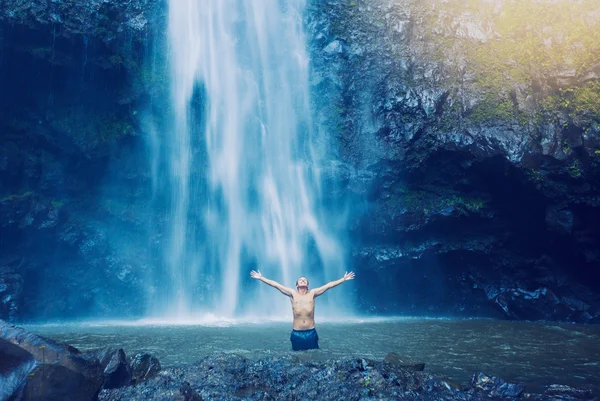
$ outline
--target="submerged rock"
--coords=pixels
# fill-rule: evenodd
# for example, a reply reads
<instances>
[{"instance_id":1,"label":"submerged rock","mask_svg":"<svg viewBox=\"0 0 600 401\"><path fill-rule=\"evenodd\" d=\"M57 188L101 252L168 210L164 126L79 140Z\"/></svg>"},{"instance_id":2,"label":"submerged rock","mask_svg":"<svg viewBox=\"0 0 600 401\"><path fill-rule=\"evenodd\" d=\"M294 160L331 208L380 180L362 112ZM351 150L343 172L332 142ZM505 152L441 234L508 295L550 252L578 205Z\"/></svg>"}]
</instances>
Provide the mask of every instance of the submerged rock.
<instances>
[{"instance_id":1,"label":"submerged rock","mask_svg":"<svg viewBox=\"0 0 600 401\"><path fill-rule=\"evenodd\" d=\"M410 370L419 371L423 371L425 367L425 363L413 360L409 358L403 357L395 353L390 353L384 358L384 363L390 366L397 367Z\"/></svg>"}]
</instances>

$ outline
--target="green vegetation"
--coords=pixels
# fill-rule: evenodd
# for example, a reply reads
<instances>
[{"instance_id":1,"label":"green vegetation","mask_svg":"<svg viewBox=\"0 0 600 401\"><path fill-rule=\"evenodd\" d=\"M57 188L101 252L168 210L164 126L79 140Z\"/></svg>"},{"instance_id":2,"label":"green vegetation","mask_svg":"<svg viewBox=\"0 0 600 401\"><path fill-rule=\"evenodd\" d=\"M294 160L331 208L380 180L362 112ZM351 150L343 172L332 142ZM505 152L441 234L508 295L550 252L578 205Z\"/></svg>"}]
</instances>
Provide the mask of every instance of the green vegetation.
<instances>
[{"instance_id":1,"label":"green vegetation","mask_svg":"<svg viewBox=\"0 0 600 401\"><path fill-rule=\"evenodd\" d=\"M415 212L424 211L425 214L435 214L449 208L455 209L461 214L475 213L484 209L486 205L486 201L482 198L476 197L468 197L456 192L449 190L445 191L438 188L412 190L403 186L395 189L397 195L393 199L400 199L403 203L410 211Z\"/></svg>"},{"instance_id":2,"label":"green vegetation","mask_svg":"<svg viewBox=\"0 0 600 401\"><path fill-rule=\"evenodd\" d=\"M474 107L470 115L470 119L475 122L484 122L498 119L508 121L513 121L522 125L526 124L528 119L525 113L521 112L510 99L493 99L490 95L488 98Z\"/></svg>"},{"instance_id":3,"label":"green vegetation","mask_svg":"<svg viewBox=\"0 0 600 401\"><path fill-rule=\"evenodd\" d=\"M583 173L582 172L581 166L578 160L574 160L569 166L568 168L568 172L570 176L574 178L578 178L582 177Z\"/></svg>"},{"instance_id":4,"label":"green vegetation","mask_svg":"<svg viewBox=\"0 0 600 401\"><path fill-rule=\"evenodd\" d=\"M571 148L567 141L565 140L563 143L563 148L562 146L563 153L567 154L568 156L569 152L570 154Z\"/></svg>"},{"instance_id":5,"label":"green vegetation","mask_svg":"<svg viewBox=\"0 0 600 401\"><path fill-rule=\"evenodd\" d=\"M47 204L49 203L54 209L59 209L65 205L65 200L50 200L46 199L35 192L31 190L27 190L21 193L13 194L0 198L0 203L9 203L23 200L31 198L35 198L36 201L40 201Z\"/></svg>"},{"instance_id":6,"label":"green vegetation","mask_svg":"<svg viewBox=\"0 0 600 401\"><path fill-rule=\"evenodd\" d=\"M482 83L502 88L504 84L514 82L529 82L533 78L546 74L573 69L579 74L599 60L600 48L600 22L588 16L600 12L600 5L596 0L562 1L553 3L528 0L513 0L506 3L499 12L494 12L495 3L474 0L468 1L453 0L440 7L443 11L457 16L468 13L476 15L482 27L489 26L499 35L473 48L469 52L477 70L486 74L479 77Z\"/></svg>"},{"instance_id":7,"label":"green vegetation","mask_svg":"<svg viewBox=\"0 0 600 401\"><path fill-rule=\"evenodd\" d=\"M539 170L535 169L531 168L533 169L525 170L525 172L526 176L530 179L529 180L537 184L541 184L545 181L545 176Z\"/></svg>"},{"instance_id":8,"label":"green vegetation","mask_svg":"<svg viewBox=\"0 0 600 401\"><path fill-rule=\"evenodd\" d=\"M373 386L372 385L371 381L371 377L372 376L368 375L364 378L364 385L367 389L368 387L369 392L374 392L375 390Z\"/></svg>"},{"instance_id":9,"label":"green vegetation","mask_svg":"<svg viewBox=\"0 0 600 401\"><path fill-rule=\"evenodd\" d=\"M13 194L3 197L5 198L0 199L0 203L10 202L18 200L20 200L31 197L31 196L35 195L35 194L32 190L28 190L24 192L19 194Z\"/></svg>"},{"instance_id":10,"label":"green vegetation","mask_svg":"<svg viewBox=\"0 0 600 401\"><path fill-rule=\"evenodd\" d=\"M542 110L547 111L557 110L563 112L571 118L575 119L580 118L600 118L600 83L596 81L590 81L581 86L563 89L559 89L556 94L551 95L547 97L541 102Z\"/></svg>"},{"instance_id":11,"label":"green vegetation","mask_svg":"<svg viewBox=\"0 0 600 401\"><path fill-rule=\"evenodd\" d=\"M54 207L52 208L57 209L63 206L64 206L65 202L60 200L53 200L49 203Z\"/></svg>"},{"instance_id":12,"label":"green vegetation","mask_svg":"<svg viewBox=\"0 0 600 401\"><path fill-rule=\"evenodd\" d=\"M474 73L476 84L486 95L486 99L474 109L470 117L474 123L498 119L516 120L523 123L529 120L538 122L551 116L547 113L557 109L573 118L600 118L600 84L596 81L579 84L578 78L590 67L600 61L600 5L596 0L561 1L552 3L529 0L514 0L505 2L501 9L494 9L499 3L471 0L452 0L444 3L432 2L426 22L434 25L428 27L429 35L434 44L433 60L453 60L456 53L467 55L468 69ZM478 26L488 34L485 41L457 37L454 31L445 31L458 17ZM521 95L530 97L531 101L537 102L536 110L527 113L517 110L510 98L509 92L517 87L521 88ZM557 79L553 90L548 90L547 85L553 77Z\"/></svg>"},{"instance_id":13,"label":"green vegetation","mask_svg":"<svg viewBox=\"0 0 600 401\"><path fill-rule=\"evenodd\" d=\"M135 127L127 116L120 116L113 112L91 111L84 108L70 107L60 111L60 115L52 119L52 123L53 128L67 133L80 148L84 150L90 150L105 142L110 142L127 135L136 135Z\"/></svg>"}]
</instances>

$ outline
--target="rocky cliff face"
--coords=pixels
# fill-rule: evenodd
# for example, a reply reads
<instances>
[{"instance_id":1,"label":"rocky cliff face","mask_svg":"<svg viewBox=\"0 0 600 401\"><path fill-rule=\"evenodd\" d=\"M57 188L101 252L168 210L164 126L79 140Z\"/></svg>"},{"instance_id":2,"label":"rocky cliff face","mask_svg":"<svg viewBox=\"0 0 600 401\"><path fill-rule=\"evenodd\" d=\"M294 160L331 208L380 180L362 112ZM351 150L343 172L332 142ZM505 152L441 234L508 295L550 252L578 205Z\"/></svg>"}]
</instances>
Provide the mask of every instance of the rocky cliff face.
<instances>
[{"instance_id":1,"label":"rocky cliff face","mask_svg":"<svg viewBox=\"0 0 600 401\"><path fill-rule=\"evenodd\" d=\"M102 1L42 1L38 2L1 0L0 5L0 216L0 317L6 319L58 318L91 315L141 314L144 303L140 282L156 260L148 249L149 175L140 133L141 110L161 87L160 74L152 74L157 29L163 29L164 6L161 2L137 1L116 2Z\"/></svg>"},{"instance_id":2,"label":"rocky cliff face","mask_svg":"<svg viewBox=\"0 0 600 401\"><path fill-rule=\"evenodd\" d=\"M600 91L599 6L591 3L552 2L366 1L312 1L308 19L313 59L313 83L321 123L337 135L339 160L330 168L345 184L333 194L349 194L353 263L360 277L368 277L368 285L360 286L359 299L377 311L504 316L510 318L598 321L598 195L600 151Z\"/></svg>"},{"instance_id":3,"label":"rocky cliff face","mask_svg":"<svg viewBox=\"0 0 600 401\"><path fill-rule=\"evenodd\" d=\"M397 0L311 0L305 13L312 64L311 82L318 125L333 138L324 148L331 161L325 167L330 204L348 209L348 262L357 272L356 291L357 307L364 312L505 317L516 319L552 319L591 322L599 320L600 235L598 186L600 154L600 7L590 2L514 2L498 0L481 2ZM62 0L35 2L0 0L0 253L0 317L18 319L142 313L146 292L141 283L160 260L161 222L151 225L151 180L143 137L148 134L148 112L159 105L167 87L163 47L166 6L161 0L99 1L81 2Z\"/></svg>"}]
</instances>

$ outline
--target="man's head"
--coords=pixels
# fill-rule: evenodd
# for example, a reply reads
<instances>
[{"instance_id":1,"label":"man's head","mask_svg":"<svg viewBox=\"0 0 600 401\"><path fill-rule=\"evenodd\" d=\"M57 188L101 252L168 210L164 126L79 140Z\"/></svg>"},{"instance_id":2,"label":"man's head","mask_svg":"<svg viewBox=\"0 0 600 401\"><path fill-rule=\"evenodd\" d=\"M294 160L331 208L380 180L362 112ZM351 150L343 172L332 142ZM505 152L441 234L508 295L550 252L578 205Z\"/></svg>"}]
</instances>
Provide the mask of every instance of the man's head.
<instances>
[{"instance_id":1,"label":"man's head","mask_svg":"<svg viewBox=\"0 0 600 401\"><path fill-rule=\"evenodd\" d=\"M308 285L309 285L308 281L305 277L301 277L297 280L296 285L297 289L304 288L308 289Z\"/></svg>"}]
</instances>

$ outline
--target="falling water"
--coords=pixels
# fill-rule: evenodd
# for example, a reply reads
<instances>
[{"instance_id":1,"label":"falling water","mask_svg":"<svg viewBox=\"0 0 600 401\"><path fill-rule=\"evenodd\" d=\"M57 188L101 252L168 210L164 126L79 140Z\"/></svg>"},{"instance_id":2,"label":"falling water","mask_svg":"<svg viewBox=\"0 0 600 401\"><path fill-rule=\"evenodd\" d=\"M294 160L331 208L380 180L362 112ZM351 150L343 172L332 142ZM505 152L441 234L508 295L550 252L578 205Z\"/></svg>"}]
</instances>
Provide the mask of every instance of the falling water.
<instances>
[{"instance_id":1,"label":"falling water","mask_svg":"<svg viewBox=\"0 0 600 401\"><path fill-rule=\"evenodd\" d=\"M164 258L167 271L160 294L154 298L153 312L183 319L209 313L229 318L242 314L275 315L289 314L289 306L276 290L249 279L250 269L260 269L265 276L292 288L298 276L308 275L312 287L343 275L343 252L332 230L324 230L326 214L321 205L317 137L310 116L308 80L308 58L302 24L304 1L296 0L171 0L169 7L169 36L171 72L171 98L168 107L172 123L163 140L164 168L160 174L169 195L167 215L168 243Z\"/></svg>"}]
</instances>

